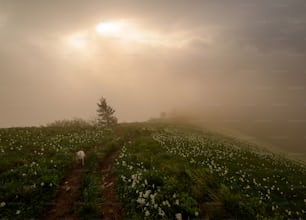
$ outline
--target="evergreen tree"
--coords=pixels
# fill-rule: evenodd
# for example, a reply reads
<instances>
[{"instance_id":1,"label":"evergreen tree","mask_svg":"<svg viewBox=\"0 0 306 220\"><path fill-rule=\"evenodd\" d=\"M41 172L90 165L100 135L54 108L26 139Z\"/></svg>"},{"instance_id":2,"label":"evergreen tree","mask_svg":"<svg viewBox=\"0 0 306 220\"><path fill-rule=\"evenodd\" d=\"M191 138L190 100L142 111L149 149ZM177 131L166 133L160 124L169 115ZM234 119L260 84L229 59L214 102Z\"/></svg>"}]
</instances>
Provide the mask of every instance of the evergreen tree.
<instances>
[{"instance_id":1,"label":"evergreen tree","mask_svg":"<svg viewBox=\"0 0 306 220\"><path fill-rule=\"evenodd\" d=\"M98 124L102 126L108 126L112 125L117 124L117 119L114 115L115 111L112 107L107 104L106 99L102 97L99 103L97 103L98 107L97 111L98 113Z\"/></svg>"}]
</instances>

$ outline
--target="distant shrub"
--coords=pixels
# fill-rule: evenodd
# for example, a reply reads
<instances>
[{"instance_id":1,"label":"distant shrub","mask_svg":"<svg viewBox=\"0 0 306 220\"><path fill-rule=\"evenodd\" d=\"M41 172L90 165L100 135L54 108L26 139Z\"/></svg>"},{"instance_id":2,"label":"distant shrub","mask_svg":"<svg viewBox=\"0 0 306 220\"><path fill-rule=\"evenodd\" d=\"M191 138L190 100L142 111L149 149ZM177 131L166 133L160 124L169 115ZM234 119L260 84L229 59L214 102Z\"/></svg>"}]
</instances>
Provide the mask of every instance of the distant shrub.
<instances>
[{"instance_id":1,"label":"distant shrub","mask_svg":"<svg viewBox=\"0 0 306 220\"><path fill-rule=\"evenodd\" d=\"M66 119L62 120L58 120L47 124L46 126L49 127L88 127L95 126L95 122L93 122L78 118L69 120Z\"/></svg>"}]
</instances>

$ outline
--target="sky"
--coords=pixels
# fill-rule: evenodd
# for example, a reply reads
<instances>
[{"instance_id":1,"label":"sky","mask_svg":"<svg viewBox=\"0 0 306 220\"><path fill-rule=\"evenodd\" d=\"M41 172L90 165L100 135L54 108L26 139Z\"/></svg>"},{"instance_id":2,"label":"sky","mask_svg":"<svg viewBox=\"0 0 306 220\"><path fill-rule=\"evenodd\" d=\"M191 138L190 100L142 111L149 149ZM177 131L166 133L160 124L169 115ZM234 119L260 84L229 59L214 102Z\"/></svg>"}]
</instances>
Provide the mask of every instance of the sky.
<instances>
[{"instance_id":1,"label":"sky","mask_svg":"<svg viewBox=\"0 0 306 220\"><path fill-rule=\"evenodd\" d=\"M178 110L200 114L203 121L242 131L249 137L261 137L279 145L290 146L293 153L306 151L306 61L306 2L302 0L260 0L256 1L244 0L219 0L215 1L195 0L191 1L175 0L156 0L152 1L130 0L119 1L93 0L84 1L80 0L0 0L0 127L43 125L54 120L69 119L76 117L86 119L95 117L98 99L103 96L115 110L119 121L140 121L159 116L160 112Z\"/></svg>"}]
</instances>

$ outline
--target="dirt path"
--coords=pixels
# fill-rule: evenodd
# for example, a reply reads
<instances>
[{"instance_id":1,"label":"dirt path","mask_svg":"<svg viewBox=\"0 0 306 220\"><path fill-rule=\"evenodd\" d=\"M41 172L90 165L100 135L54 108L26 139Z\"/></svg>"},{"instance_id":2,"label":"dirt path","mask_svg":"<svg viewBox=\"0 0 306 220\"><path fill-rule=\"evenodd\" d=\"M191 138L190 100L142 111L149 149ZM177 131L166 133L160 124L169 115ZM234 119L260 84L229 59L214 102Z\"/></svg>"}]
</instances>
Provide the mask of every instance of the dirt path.
<instances>
[{"instance_id":1,"label":"dirt path","mask_svg":"<svg viewBox=\"0 0 306 220\"><path fill-rule=\"evenodd\" d=\"M112 172L114 161L119 152L120 151L116 150L112 152L102 161L101 162L100 167L102 178L102 184L101 188L102 194L103 203L102 201L101 212L104 220L117 220L122 219L121 210L121 206L119 202L118 201L116 192L115 187L115 178Z\"/></svg>"},{"instance_id":2,"label":"dirt path","mask_svg":"<svg viewBox=\"0 0 306 220\"><path fill-rule=\"evenodd\" d=\"M77 219L77 216L75 212L77 209L78 204L77 201L78 192L80 188L80 180L82 172L82 165L79 163L74 163L72 166L71 170L68 175L64 180L60 188L58 193L57 193L54 205L41 219L47 220L60 219Z\"/></svg>"},{"instance_id":3,"label":"dirt path","mask_svg":"<svg viewBox=\"0 0 306 220\"><path fill-rule=\"evenodd\" d=\"M80 205L78 199L80 191L81 183L81 179L83 168L80 163L75 162L71 167L69 172L63 181L57 193L55 200L52 204L52 206L40 219L46 220L61 219L68 219L74 220L78 219L77 214ZM100 161L99 165L99 169L101 173L101 188L102 196L101 213L102 219L111 220L118 220L122 219L121 212L121 207L119 201L118 203L115 187L115 178L112 172L113 164L115 159L119 152L119 150L112 150L104 159Z\"/></svg>"}]
</instances>

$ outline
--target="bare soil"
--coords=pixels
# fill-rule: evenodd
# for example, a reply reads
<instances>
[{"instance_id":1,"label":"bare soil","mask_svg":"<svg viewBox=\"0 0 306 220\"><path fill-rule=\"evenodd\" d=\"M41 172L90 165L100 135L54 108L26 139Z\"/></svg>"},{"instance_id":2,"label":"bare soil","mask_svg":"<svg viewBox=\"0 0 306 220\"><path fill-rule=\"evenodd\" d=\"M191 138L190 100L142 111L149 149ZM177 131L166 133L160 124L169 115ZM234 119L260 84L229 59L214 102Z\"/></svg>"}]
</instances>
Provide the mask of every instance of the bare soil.
<instances>
[{"instance_id":1,"label":"bare soil","mask_svg":"<svg viewBox=\"0 0 306 220\"><path fill-rule=\"evenodd\" d=\"M101 212L103 219L108 220L118 220L122 219L121 208L121 206L118 200L115 188L115 178L112 172L114 161L119 152L118 150L112 152L102 161L101 162L100 167L102 179L101 189L102 193L102 199L103 201L101 205Z\"/></svg>"},{"instance_id":2,"label":"bare soil","mask_svg":"<svg viewBox=\"0 0 306 220\"><path fill-rule=\"evenodd\" d=\"M78 218L75 212L76 211L79 204L78 203L78 198L80 186L80 180L83 169L82 165L76 162L71 166L71 170L68 175L64 180L61 185L59 190L57 193L55 201L53 205L49 211L43 215L41 219L47 220L62 219L69 219L73 220Z\"/></svg>"}]
</instances>

